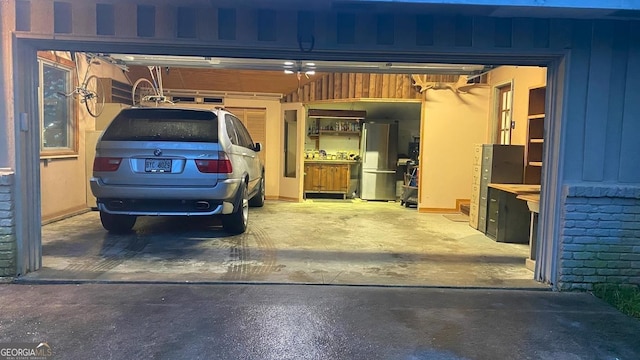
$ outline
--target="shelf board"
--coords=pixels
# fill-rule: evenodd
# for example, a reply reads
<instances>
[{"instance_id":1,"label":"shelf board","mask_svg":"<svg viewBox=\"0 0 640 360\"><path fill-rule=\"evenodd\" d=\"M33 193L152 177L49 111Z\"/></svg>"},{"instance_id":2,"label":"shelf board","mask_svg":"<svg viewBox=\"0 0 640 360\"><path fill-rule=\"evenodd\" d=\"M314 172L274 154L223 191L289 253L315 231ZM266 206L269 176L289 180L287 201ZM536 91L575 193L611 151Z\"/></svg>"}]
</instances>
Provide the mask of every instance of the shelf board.
<instances>
[{"instance_id":1,"label":"shelf board","mask_svg":"<svg viewBox=\"0 0 640 360\"><path fill-rule=\"evenodd\" d=\"M332 119L353 120L363 120L366 116L366 111L362 110L338 110L316 109L308 109L308 118L328 118Z\"/></svg>"},{"instance_id":2,"label":"shelf board","mask_svg":"<svg viewBox=\"0 0 640 360\"><path fill-rule=\"evenodd\" d=\"M527 164L530 166L540 167L542 166L542 162L531 161Z\"/></svg>"},{"instance_id":3,"label":"shelf board","mask_svg":"<svg viewBox=\"0 0 640 360\"><path fill-rule=\"evenodd\" d=\"M542 144L544 141L544 139L532 138L528 140L530 141L528 142L533 143L538 143Z\"/></svg>"},{"instance_id":4,"label":"shelf board","mask_svg":"<svg viewBox=\"0 0 640 360\"><path fill-rule=\"evenodd\" d=\"M309 137L317 137L321 135L346 135L344 136L353 135L359 135L361 131L346 131L326 130L320 130L320 133L308 134Z\"/></svg>"},{"instance_id":5,"label":"shelf board","mask_svg":"<svg viewBox=\"0 0 640 360\"><path fill-rule=\"evenodd\" d=\"M542 114L536 114L528 115L528 119L533 120L539 119L543 119L545 118L545 114L544 113Z\"/></svg>"}]
</instances>

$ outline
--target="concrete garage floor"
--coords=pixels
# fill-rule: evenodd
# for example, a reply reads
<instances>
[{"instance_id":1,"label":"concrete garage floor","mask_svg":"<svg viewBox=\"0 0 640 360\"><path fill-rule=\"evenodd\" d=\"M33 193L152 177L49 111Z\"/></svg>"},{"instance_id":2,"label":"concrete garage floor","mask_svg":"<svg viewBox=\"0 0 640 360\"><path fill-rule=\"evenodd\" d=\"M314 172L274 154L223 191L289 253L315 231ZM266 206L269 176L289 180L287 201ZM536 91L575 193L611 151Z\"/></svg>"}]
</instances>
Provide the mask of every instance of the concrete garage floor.
<instances>
[{"instance_id":1,"label":"concrete garage floor","mask_svg":"<svg viewBox=\"0 0 640 360\"><path fill-rule=\"evenodd\" d=\"M497 243L470 227L468 223L451 221L440 214L420 214L414 209L404 208L398 203L326 200L315 199L300 203L268 201L262 209L250 208L249 230L244 235L230 236L224 232L215 219L145 217L139 218L133 233L125 235L110 235L101 227L98 212L91 212L43 226L43 269L19 278L21 282L44 281L60 281L191 282L196 283L237 282L336 284L511 288L547 289L549 286L533 281L533 273L525 268L525 259L529 250L526 244Z\"/></svg>"}]
</instances>

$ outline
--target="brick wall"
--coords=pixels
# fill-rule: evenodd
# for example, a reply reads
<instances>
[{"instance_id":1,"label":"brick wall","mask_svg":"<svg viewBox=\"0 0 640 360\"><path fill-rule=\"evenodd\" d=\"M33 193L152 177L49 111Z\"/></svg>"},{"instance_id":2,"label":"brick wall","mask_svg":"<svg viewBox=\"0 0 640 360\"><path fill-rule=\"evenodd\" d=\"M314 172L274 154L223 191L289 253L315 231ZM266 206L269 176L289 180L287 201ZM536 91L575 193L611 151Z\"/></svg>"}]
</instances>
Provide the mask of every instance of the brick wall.
<instances>
[{"instance_id":1,"label":"brick wall","mask_svg":"<svg viewBox=\"0 0 640 360\"><path fill-rule=\"evenodd\" d=\"M7 276L12 276L16 274L16 244L14 220L14 206L12 190L14 176L12 172L5 171L0 169L0 277Z\"/></svg>"},{"instance_id":2,"label":"brick wall","mask_svg":"<svg viewBox=\"0 0 640 360\"><path fill-rule=\"evenodd\" d=\"M592 290L594 284L601 283L632 284L640 284L640 186L619 186L567 186L564 192L564 210L561 224L563 224L560 248L560 273L558 285L561 290Z\"/></svg>"}]
</instances>

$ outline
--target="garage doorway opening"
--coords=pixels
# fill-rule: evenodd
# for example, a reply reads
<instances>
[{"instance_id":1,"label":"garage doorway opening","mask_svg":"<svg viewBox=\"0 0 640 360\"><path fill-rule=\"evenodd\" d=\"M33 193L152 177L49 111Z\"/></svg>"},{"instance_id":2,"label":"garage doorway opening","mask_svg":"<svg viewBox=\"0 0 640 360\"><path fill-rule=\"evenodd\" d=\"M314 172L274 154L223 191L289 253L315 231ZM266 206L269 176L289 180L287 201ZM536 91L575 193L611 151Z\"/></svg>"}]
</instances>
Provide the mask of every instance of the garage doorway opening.
<instances>
[{"instance_id":1,"label":"garage doorway opening","mask_svg":"<svg viewBox=\"0 0 640 360\"><path fill-rule=\"evenodd\" d=\"M456 97L462 98L461 103L469 102L469 100L465 100L462 95L464 95L451 90L441 89L437 89L435 90L426 90L426 95L419 99L420 103L419 135L420 153L425 159L419 163L429 164L429 160L430 154L436 154L437 152L428 152L429 146L433 146L433 144L429 142L429 136L436 137L441 137L443 133L454 138L460 138L460 133L450 128L454 125L463 126L457 118L453 118L450 116L442 116L451 122L438 124L437 123L429 122L432 110L430 102L434 104L439 104L444 97L452 95ZM422 228L421 224L427 217L431 217L433 214L423 214L426 212L434 213L441 217L443 217L439 213L442 209L437 206L425 207L425 211L419 212L415 210L411 216L416 216L416 219L412 218L401 226L408 226L412 236L405 236L405 238L411 238L416 237L416 241L421 241L419 248L422 249L406 253L402 251L402 244L400 250L390 250L390 248L385 249L385 245L380 245L383 249L380 253L384 254L382 263L387 262L387 256L395 257L399 259L413 258L422 259L419 261L424 261L425 258L419 254L425 255L424 254L428 253L429 244L419 239L426 232L428 234L430 230ZM337 219L329 217L325 219L333 219L332 224L342 224L338 226L332 227L330 231L326 228L318 229L317 232L321 233L322 237L318 241L329 236L339 239L344 235L340 231L351 226L358 228L358 224L349 222L349 215L355 211L360 211L363 213L372 213L368 210L363 208L356 209L352 208L345 210L347 212ZM308 277L301 276L296 278L296 274L293 278L291 274L286 275L288 279L298 279L298 281L294 280L289 280L295 282L325 282L327 281L326 277L330 277L329 282L338 282L343 280L336 280L342 275L334 277L331 276L346 270L335 270L337 273L329 272L331 275L325 275L324 270L319 269L316 275L321 274L319 278L315 275ZM309 109L320 109L325 108L344 109L345 107L350 108L346 110L357 110L357 107L362 105L355 104L354 102L348 103L344 101L332 104L318 101L313 103L310 101L304 111L309 111ZM233 266L232 267L242 266L246 269L251 268L251 264L255 264L254 259L247 258L243 258L244 255L239 255L239 259L230 259L228 256L220 260L223 267ZM97 236L99 243L101 240L103 244L106 244L105 247L100 249L98 253L108 254L110 250L108 249L114 249L118 247L117 245L118 241L114 242L115 239L107 234L102 233L102 234L94 232L92 236ZM484 271L475 271L476 276L483 273L493 282L491 286L502 286L499 284L504 284L509 283L511 287L514 284L508 281L504 282L507 276L495 276L500 272L493 272L485 269ZM501 263L503 264L513 262L513 263L520 262L519 268L526 270L523 263L521 262L522 258L522 251L517 255L512 256L506 255L497 255L494 259L498 264ZM374 209L373 213L385 214L386 217L401 219L398 215L392 215L393 213L388 213L382 210L387 206L392 206L397 208L394 211L400 206L398 204L380 203L382 204L374 203L370 204L365 202L364 206L370 206ZM358 252L352 250L358 248L358 244L352 244L353 248L348 248L351 250L347 251L343 248L334 249L326 252L325 256L329 258L341 257L341 254L348 254L351 252L357 255L366 257L371 255L358 254ZM455 236L471 237L478 236L485 238L482 232L479 232L470 227L466 224L461 224L457 221L453 221L445 219L450 222L459 223L454 225L464 225L466 229L461 230L463 235L459 234ZM484 254L473 254L463 260L457 261L461 263L472 263L478 260L481 265L483 261L491 258L490 254L482 253ZM257 244L261 241L258 237L262 236L261 240L275 232L272 225L266 226L264 227L271 230L270 232L264 229L256 231L257 234L255 240L251 240ZM312 207L306 209L304 204L278 204L282 206L293 206L293 214L300 212L304 213L309 211L312 212L317 210ZM300 165L304 164L304 160L302 157L306 150L305 145L302 141L298 141L297 148L296 150L301 150L296 158L298 159L296 164ZM44 177L44 173L43 168L57 161L53 159L45 160L41 159L41 163L44 162L45 164L41 166L41 173L42 175L41 180L43 188L48 185ZM300 135L300 133L306 135L309 123L308 122L308 118L304 118L303 124L298 124L296 129ZM532 281L533 277L533 273L527 273L527 279L521 277L517 279L522 281L522 283L527 284L523 286L535 286L535 283ZM132 244L125 241L122 245L129 250L134 249L138 249L141 245L143 249L149 244L136 243ZM480 124L483 134L487 134L493 125L486 120ZM268 247L272 245L266 245L266 247L254 249L258 253L265 254L269 252ZM438 177L437 171L428 171L428 167L427 170L423 172L423 176L431 176ZM205 237L202 228L201 231L195 235L190 234L186 237L190 238L200 238ZM224 248L230 252L239 250L230 250L234 248L242 247L241 238L236 240L241 242L231 246L228 249ZM149 227L153 228L157 228L155 227L164 228L154 221L156 220L151 218ZM234 103L233 107L246 110L247 109L258 109L250 106L244 107L239 105L239 103ZM206 230L211 226L215 227L215 224L199 224L190 224L196 227L203 226ZM499 243L493 242L496 246L504 245L504 247L517 247L517 245L505 243ZM419 284L424 285L429 285L429 276L420 278L425 281L419 281ZM456 166L462 167L467 166L470 173L473 168L473 163L467 164L459 164ZM275 186L275 192L271 192L276 199L280 190L280 184ZM470 149L472 162L473 160L473 151L474 147L472 146L474 142L470 142L467 144ZM432 125L434 130L444 130L441 128L446 128L446 132L429 132L428 130ZM373 272L385 272L382 270L374 270L377 269L386 269L382 267L371 266ZM126 259L130 256L134 256L131 253L127 252L128 255L124 255L120 254L115 256ZM281 156L276 152L275 160L277 164L281 160ZM426 197L433 196L424 189L421 190ZM298 254L298 255L305 252L290 250L290 254ZM116 105L114 111L116 111L120 108L128 105L123 104L119 105ZM398 268L402 268L403 262L392 264ZM276 117L278 117L278 124L283 119L279 111ZM370 229L375 227L370 224L368 225L359 227ZM444 262L446 262L447 256L443 254L440 259ZM304 179L300 178L298 183L302 188ZM265 136L269 136L268 132L269 127L265 126ZM89 176L88 167L85 166L85 176ZM440 283L434 282L432 283L441 286L446 286L446 283ZM448 246L444 246L451 252L457 251ZM409 132L409 137L413 139L415 133ZM390 274L389 276L393 275L394 271L390 271L387 269L386 273ZM87 160L91 155L85 155L85 163L88 164ZM50 192L48 191L43 191L41 196L44 198L45 194ZM176 69L169 68L166 70L170 73ZM471 283L467 283L462 286L475 286ZM489 84L484 92L488 93L490 88ZM90 218L93 213L82 215ZM359 281L357 280L353 280L356 282L366 283L366 280ZM283 134L276 134L274 138L278 138ZM490 141L482 140L477 143L484 143ZM473 187L472 186L471 182L467 182L469 188ZM456 239L455 237L451 238L445 236L447 240ZM343 264L350 262L346 257ZM260 260L261 263L267 262L272 260ZM242 99L238 102L247 102L247 99ZM418 102L411 102L407 105L414 105ZM359 238L367 238L367 236L358 235ZM346 271L349 272L358 273L352 269ZM301 226L303 233L308 230ZM481 90L484 85L481 85L476 87ZM546 75L542 75L542 79L546 80ZM431 222L438 223L434 219L430 219ZM466 233L467 230L472 230L471 234ZM272 280L268 277L263 277L268 281ZM269 109L265 107L264 109L267 114ZM99 136L99 130L93 130L98 132L95 135ZM64 223L59 222L51 225L56 225ZM185 96L183 95L176 94L176 97ZM304 239L304 235L300 235L300 239ZM141 268L133 272L139 273ZM412 276L408 274L404 276L407 278ZM277 139L274 144L280 144ZM484 114L488 119L488 112ZM345 276L345 280L350 278L349 276ZM201 106L201 104L196 104L193 106ZM440 161L447 161L447 159L445 158ZM43 271L40 276L45 276ZM500 70L502 68L496 68L496 71ZM179 105L187 105L185 101L184 103ZM99 119L95 119L96 125ZM394 222L393 221L394 226L399 225ZM173 250L180 252L179 250L174 248ZM44 253L45 257L47 256L46 250ZM374 254L371 258L377 258ZM449 108L452 106L445 106L445 108ZM278 126L278 130L283 127ZM400 232L399 232L396 234L405 234ZM284 267L280 267L281 272ZM345 281L349 284L349 279ZM265 120L268 124L269 119ZM240 280L242 279L235 278L235 280ZM484 286L490 286L485 283ZM303 171L298 174L302 175ZM473 91L469 91L469 93L473 93ZM363 105L361 106L365 107L368 105ZM279 164L277 168L281 168ZM116 72L121 71L121 70L116 70ZM406 151L409 152L409 147ZM437 192L432 193L437 195ZM319 205L324 207L324 204ZM417 256L412 256L417 253ZM266 154L269 156L270 152ZM207 280L201 280L202 281L209 281ZM124 80L123 83L127 83ZM112 90L114 85L112 84ZM376 120L380 122L380 119ZM393 122L396 120L390 120ZM521 129L518 126L517 129ZM85 147L87 144L85 141ZM523 156L523 162L524 160L524 154ZM279 175L279 172L275 173ZM322 224L322 221L318 222ZM147 257L148 255L142 255ZM122 278L126 280L126 277ZM309 279L315 279L313 281ZM396 279L392 281L398 281ZM258 214L259 216L263 214ZM46 261L44 265L46 266ZM415 285L416 283L411 283ZM375 219L374 215L373 219Z\"/></svg>"}]
</instances>

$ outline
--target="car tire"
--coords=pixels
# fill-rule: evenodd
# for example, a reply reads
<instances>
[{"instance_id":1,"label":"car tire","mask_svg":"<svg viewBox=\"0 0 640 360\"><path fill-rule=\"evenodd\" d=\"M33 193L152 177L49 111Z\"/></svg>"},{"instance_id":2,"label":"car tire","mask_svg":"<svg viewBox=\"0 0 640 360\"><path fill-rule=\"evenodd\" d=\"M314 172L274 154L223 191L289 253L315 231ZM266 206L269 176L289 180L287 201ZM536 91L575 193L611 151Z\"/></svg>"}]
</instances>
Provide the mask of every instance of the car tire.
<instances>
[{"instance_id":1,"label":"car tire","mask_svg":"<svg viewBox=\"0 0 640 360\"><path fill-rule=\"evenodd\" d=\"M249 206L254 207L263 207L265 200L265 184L264 173L260 179L258 192L249 200Z\"/></svg>"},{"instance_id":2,"label":"car tire","mask_svg":"<svg viewBox=\"0 0 640 360\"><path fill-rule=\"evenodd\" d=\"M223 229L232 234L240 234L246 231L248 223L248 214L249 202L246 184L242 182L238 190L239 194L239 198L238 205L232 214L223 215L222 221Z\"/></svg>"},{"instance_id":3,"label":"car tire","mask_svg":"<svg viewBox=\"0 0 640 360\"><path fill-rule=\"evenodd\" d=\"M100 210L100 218L102 225L108 232L118 234L126 233L131 231L136 222L137 216L122 215L110 214Z\"/></svg>"}]
</instances>

